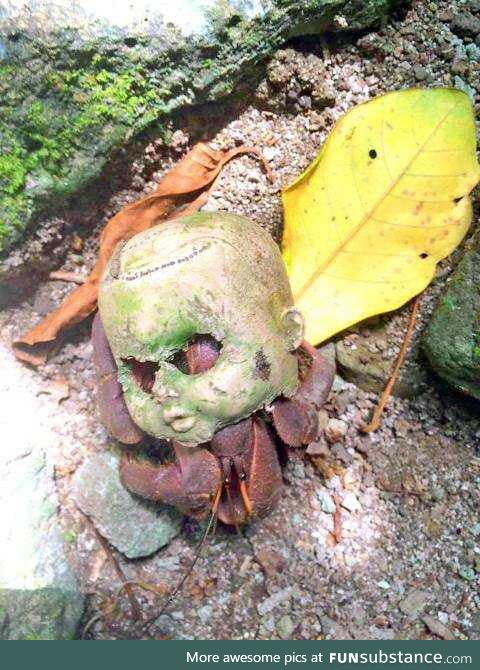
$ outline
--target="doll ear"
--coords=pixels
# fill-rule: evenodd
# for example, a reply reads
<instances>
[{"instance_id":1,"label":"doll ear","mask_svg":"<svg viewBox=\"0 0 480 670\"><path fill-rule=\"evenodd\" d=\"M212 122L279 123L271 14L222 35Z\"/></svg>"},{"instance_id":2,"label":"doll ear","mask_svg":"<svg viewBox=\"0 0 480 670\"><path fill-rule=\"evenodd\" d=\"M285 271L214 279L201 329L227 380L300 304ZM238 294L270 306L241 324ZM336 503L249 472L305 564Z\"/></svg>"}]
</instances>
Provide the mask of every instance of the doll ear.
<instances>
[{"instance_id":1,"label":"doll ear","mask_svg":"<svg viewBox=\"0 0 480 670\"><path fill-rule=\"evenodd\" d=\"M294 351L299 347L303 340L304 334L304 318L300 311L294 307L284 310L281 316L282 324L286 337L287 337L288 347L290 351Z\"/></svg>"},{"instance_id":2,"label":"doll ear","mask_svg":"<svg viewBox=\"0 0 480 670\"><path fill-rule=\"evenodd\" d=\"M101 421L112 436L119 441L126 444L136 444L143 440L144 434L132 420L125 402L121 385L118 379L118 373L117 366L109 345L101 319L98 312L93 321L91 338L94 355L94 362L97 378L97 402Z\"/></svg>"}]
</instances>

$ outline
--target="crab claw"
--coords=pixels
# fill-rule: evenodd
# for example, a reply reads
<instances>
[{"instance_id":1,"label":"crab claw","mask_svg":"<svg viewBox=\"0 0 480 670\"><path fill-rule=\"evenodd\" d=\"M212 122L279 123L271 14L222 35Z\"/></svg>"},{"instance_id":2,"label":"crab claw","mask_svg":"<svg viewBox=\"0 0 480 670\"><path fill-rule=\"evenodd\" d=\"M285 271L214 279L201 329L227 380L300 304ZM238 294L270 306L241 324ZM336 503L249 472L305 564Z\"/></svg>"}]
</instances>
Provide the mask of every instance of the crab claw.
<instances>
[{"instance_id":1,"label":"crab claw","mask_svg":"<svg viewBox=\"0 0 480 670\"><path fill-rule=\"evenodd\" d=\"M335 364L331 361L314 347L304 340L299 348L298 353L300 360L300 384L294 398L308 402L318 409L326 402L334 380L336 369Z\"/></svg>"},{"instance_id":2,"label":"crab claw","mask_svg":"<svg viewBox=\"0 0 480 670\"><path fill-rule=\"evenodd\" d=\"M251 450L251 458L249 476L246 487L248 495L253 504L253 515L262 518L268 515L280 498L283 486L282 474L276 447L264 421L257 417L253 421L253 438Z\"/></svg>"},{"instance_id":3,"label":"crab claw","mask_svg":"<svg viewBox=\"0 0 480 670\"><path fill-rule=\"evenodd\" d=\"M140 429L133 421L130 415L123 396L123 390L118 379L117 366L110 348L99 313L96 314L92 326L92 341L94 356L94 361L97 377L97 402L101 420L108 431L114 438L125 444L137 444L143 439L144 435Z\"/></svg>"},{"instance_id":4,"label":"crab claw","mask_svg":"<svg viewBox=\"0 0 480 670\"><path fill-rule=\"evenodd\" d=\"M191 516L200 517L204 516L212 507L212 502L220 488L222 479L220 467L216 458L207 450L199 447L195 448L187 447L174 442L173 446L175 451L176 459L175 463L156 465L150 462L143 462L135 460L128 452L123 453L120 465L120 475L123 485L132 492L142 497L156 502L160 501L178 508L183 512Z\"/></svg>"},{"instance_id":5,"label":"crab claw","mask_svg":"<svg viewBox=\"0 0 480 670\"><path fill-rule=\"evenodd\" d=\"M316 410L313 406L295 398L291 399L283 398L278 398L273 405L273 420L276 431L283 442L289 446L294 447L300 447L303 445L307 445L316 439L318 431L318 418Z\"/></svg>"},{"instance_id":6,"label":"crab claw","mask_svg":"<svg viewBox=\"0 0 480 670\"><path fill-rule=\"evenodd\" d=\"M294 396L290 399L281 397L274 402L272 416L275 429L284 443L292 447L298 447L308 444L316 439L318 431L318 420L317 411L326 400L332 385L335 373L335 366L305 340L298 351L300 384Z\"/></svg>"},{"instance_id":7,"label":"crab claw","mask_svg":"<svg viewBox=\"0 0 480 670\"><path fill-rule=\"evenodd\" d=\"M211 444L212 451L222 465L224 484L218 508L218 517L225 524L238 526L252 517L264 517L271 511L280 496L282 485L282 476L275 445L263 421L255 417L227 427L219 431L213 438Z\"/></svg>"}]
</instances>

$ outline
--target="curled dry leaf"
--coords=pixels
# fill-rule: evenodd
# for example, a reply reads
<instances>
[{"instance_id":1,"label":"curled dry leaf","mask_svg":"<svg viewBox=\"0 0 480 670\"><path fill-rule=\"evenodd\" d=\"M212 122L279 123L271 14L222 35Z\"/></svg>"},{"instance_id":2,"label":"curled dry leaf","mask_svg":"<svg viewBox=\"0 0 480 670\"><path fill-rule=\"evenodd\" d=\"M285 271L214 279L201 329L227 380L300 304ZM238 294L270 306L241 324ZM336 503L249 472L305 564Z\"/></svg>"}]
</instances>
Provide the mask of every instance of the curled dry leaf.
<instances>
[{"instance_id":1,"label":"curled dry leaf","mask_svg":"<svg viewBox=\"0 0 480 670\"><path fill-rule=\"evenodd\" d=\"M207 144L199 143L176 165L165 175L154 193L127 206L109 220L100 237L100 248L98 260L86 281L71 293L67 297L60 306L36 326L14 342L13 349L16 357L33 365L43 364L53 343L62 330L81 321L96 309L99 282L107 262L116 246L122 240L126 240L162 221L195 212L204 205L208 196L208 192L224 165L233 158L241 154L253 154L261 160L268 176L272 181L272 175L259 150L253 147L241 147L225 151L212 149Z\"/></svg>"}]
</instances>

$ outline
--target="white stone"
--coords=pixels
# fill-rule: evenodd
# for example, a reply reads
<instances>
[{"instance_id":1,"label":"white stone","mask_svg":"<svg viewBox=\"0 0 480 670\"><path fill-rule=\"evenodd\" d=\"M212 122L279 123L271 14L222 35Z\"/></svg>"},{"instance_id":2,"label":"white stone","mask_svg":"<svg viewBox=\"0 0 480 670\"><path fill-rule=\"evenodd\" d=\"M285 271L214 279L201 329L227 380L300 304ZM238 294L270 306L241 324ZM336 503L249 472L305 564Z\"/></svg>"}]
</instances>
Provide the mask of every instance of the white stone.
<instances>
[{"instance_id":1,"label":"white stone","mask_svg":"<svg viewBox=\"0 0 480 670\"><path fill-rule=\"evenodd\" d=\"M352 492L348 491L350 492L345 493L342 499L341 503L342 507L343 507L349 511L354 512L360 510L361 506L356 495Z\"/></svg>"}]
</instances>

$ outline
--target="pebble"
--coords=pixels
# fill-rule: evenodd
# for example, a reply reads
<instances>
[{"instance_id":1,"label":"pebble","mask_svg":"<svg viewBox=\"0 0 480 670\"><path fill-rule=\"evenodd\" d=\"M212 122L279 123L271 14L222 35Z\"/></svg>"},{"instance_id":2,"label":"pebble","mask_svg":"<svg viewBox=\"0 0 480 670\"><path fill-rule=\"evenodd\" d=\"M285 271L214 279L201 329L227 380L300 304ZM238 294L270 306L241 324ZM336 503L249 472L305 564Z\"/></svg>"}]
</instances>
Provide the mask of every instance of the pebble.
<instances>
[{"instance_id":1,"label":"pebble","mask_svg":"<svg viewBox=\"0 0 480 670\"><path fill-rule=\"evenodd\" d=\"M446 496L446 492L444 488L440 487L437 486L432 489L432 497L434 501L440 501L444 500Z\"/></svg>"},{"instance_id":2,"label":"pebble","mask_svg":"<svg viewBox=\"0 0 480 670\"><path fill-rule=\"evenodd\" d=\"M332 418L328 422L325 428L325 437L329 443L335 443L340 441L344 438L346 434L348 429L348 424L344 421L339 419Z\"/></svg>"},{"instance_id":3,"label":"pebble","mask_svg":"<svg viewBox=\"0 0 480 670\"><path fill-rule=\"evenodd\" d=\"M289 615L283 615L278 621L276 625L276 630L278 634L281 639L286 640L290 639L295 627L295 625L292 619Z\"/></svg>"},{"instance_id":4,"label":"pebble","mask_svg":"<svg viewBox=\"0 0 480 670\"><path fill-rule=\"evenodd\" d=\"M335 504L331 496L324 490L319 490L321 491L317 491L317 496L320 502L322 511L328 514L333 514L336 508Z\"/></svg>"},{"instance_id":5,"label":"pebble","mask_svg":"<svg viewBox=\"0 0 480 670\"><path fill-rule=\"evenodd\" d=\"M421 618L422 621L432 633L445 640L454 640L456 639L454 635L447 626L444 625L439 619L432 616L428 614L424 614Z\"/></svg>"},{"instance_id":6,"label":"pebble","mask_svg":"<svg viewBox=\"0 0 480 670\"><path fill-rule=\"evenodd\" d=\"M459 576L466 581L471 581L475 580L476 577L474 569L470 567L466 566L463 566L459 567L458 572Z\"/></svg>"},{"instance_id":7,"label":"pebble","mask_svg":"<svg viewBox=\"0 0 480 670\"><path fill-rule=\"evenodd\" d=\"M389 582L385 580L382 580L377 583L378 587L384 590L386 590L390 589L391 586Z\"/></svg>"},{"instance_id":8,"label":"pebble","mask_svg":"<svg viewBox=\"0 0 480 670\"><path fill-rule=\"evenodd\" d=\"M257 605L257 610L260 616L267 614L277 607L279 604L283 603L291 598L293 594L294 590L292 587L288 587L276 592L267 598Z\"/></svg>"},{"instance_id":9,"label":"pebble","mask_svg":"<svg viewBox=\"0 0 480 670\"><path fill-rule=\"evenodd\" d=\"M346 465L348 465L353 462L353 457L347 450L344 445L340 443L332 444L331 452L333 456L337 459L341 461Z\"/></svg>"},{"instance_id":10,"label":"pebble","mask_svg":"<svg viewBox=\"0 0 480 670\"><path fill-rule=\"evenodd\" d=\"M419 81L424 81L427 77L427 73L428 75L426 68L420 65L416 64L413 68L413 72L416 80Z\"/></svg>"},{"instance_id":11,"label":"pebble","mask_svg":"<svg viewBox=\"0 0 480 670\"><path fill-rule=\"evenodd\" d=\"M351 512L355 512L361 509L361 506L355 493L350 491L345 493L341 501L341 506Z\"/></svg>"},{"instance_id":12,"label":"pebble","mask_svg":"<svg viewBox=\"0 0 480 670\"><path fill-rule=\"evenodd\" d=\"M423 611L431 598L431 594L420 589L414 589L408 593L406 597L399 603L399 608L403 613L412 618L417 617L419 613Z\"/></svg>"}]
</instances>

